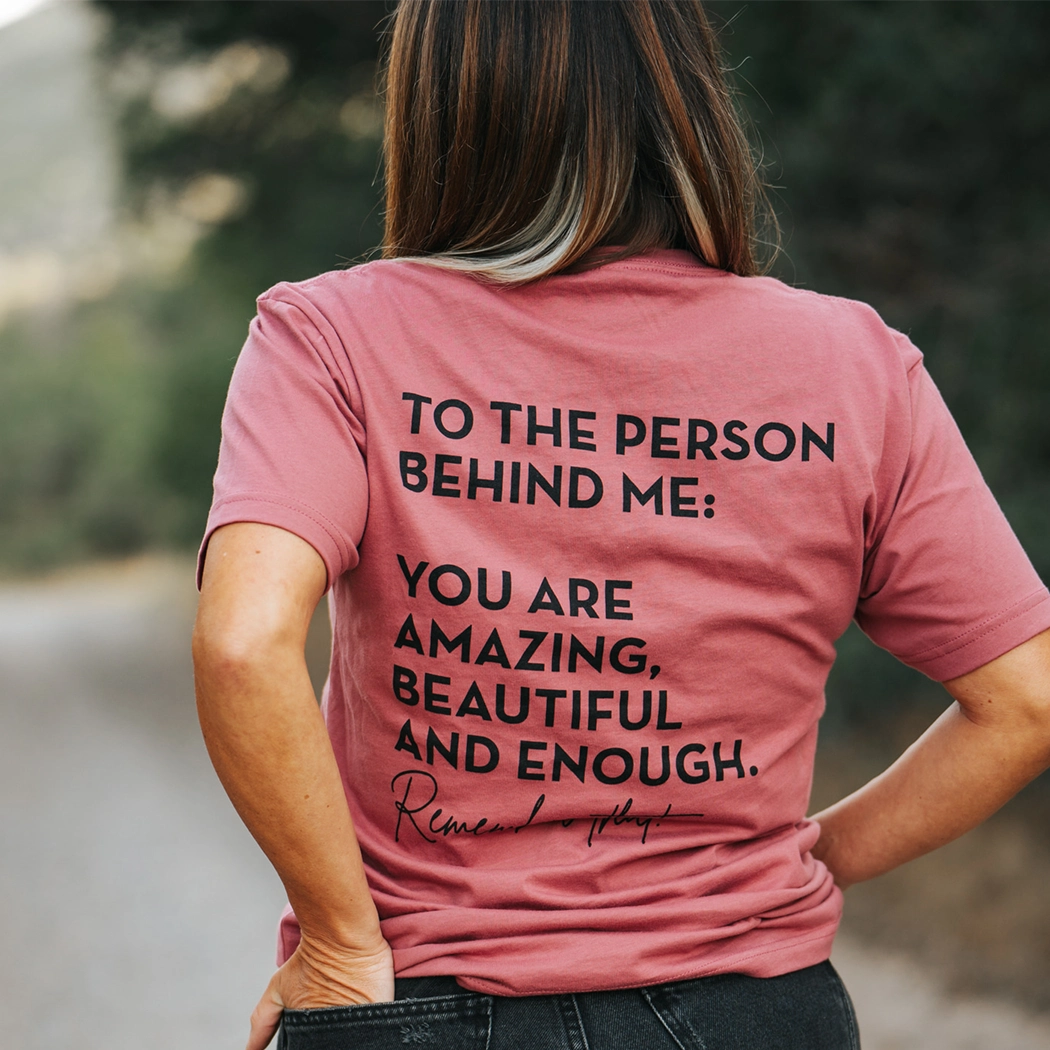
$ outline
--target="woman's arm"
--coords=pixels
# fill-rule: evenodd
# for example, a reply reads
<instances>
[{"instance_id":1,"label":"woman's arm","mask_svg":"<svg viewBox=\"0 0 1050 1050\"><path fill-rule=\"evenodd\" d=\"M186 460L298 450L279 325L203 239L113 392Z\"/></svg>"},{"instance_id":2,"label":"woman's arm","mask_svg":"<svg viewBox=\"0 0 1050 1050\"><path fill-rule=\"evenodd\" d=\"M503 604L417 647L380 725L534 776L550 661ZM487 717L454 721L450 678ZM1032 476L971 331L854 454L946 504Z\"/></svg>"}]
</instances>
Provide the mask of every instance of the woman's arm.
<instances>
[{"instance_id":1,"label":"woman's arm","mask_svg":"<svg viewBox=\"0 0 1050 1050\"><path fill-rule=\"evenodd\" d=\"M336 761L307 673L303 649L311 616L325 587L326 569L315 549L293 534L271 526L245 523L225 526L213 534L208 549L193 642L198 711L208 751L219 776L239 814L280 875L302 930L303 940L293 957L276 973L253 1015L248 1050L261 1050L271 1040L284 1007L298 1009L393 999L393 963L369 892Z\"/></svg>"},{"instance_id":2,"label":"woman's arm","mask_svg":"<svg viewBox=\"0 0 1050 1050\"><path fill-rule=\"evenodd\" d=\"M1045 632L968 674L944 683L955 702L890 768L856 792L814 816L822 833L812 853L826 864L842 888L874 877L955 839L984 820L1050 765L1050 631Z\"/></svg>"}]
</instances>

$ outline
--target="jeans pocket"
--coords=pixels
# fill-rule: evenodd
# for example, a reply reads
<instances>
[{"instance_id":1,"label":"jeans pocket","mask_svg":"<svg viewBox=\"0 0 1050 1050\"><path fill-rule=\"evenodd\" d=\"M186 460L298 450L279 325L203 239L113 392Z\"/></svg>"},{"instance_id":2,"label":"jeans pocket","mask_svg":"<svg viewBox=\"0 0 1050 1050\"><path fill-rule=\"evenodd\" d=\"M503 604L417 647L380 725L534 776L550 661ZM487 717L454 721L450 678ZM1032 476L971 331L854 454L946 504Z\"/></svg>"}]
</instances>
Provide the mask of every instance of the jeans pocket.
<instances>
[{"instance_id":1,"label":"jeans pocket","mask_svg":"<svg viewBox=\"0 0 1050 1050\"><path fill-rule=\"evenodd\" d=\"M681 1050L859 1050L856 1021L848 994L830 963L824 963L770 979L734 974L725 974L642 989L642 994Z\"/></svg>"},{"instance_id":2,"label":"jeans pocket","mask_svg":"<svg viewBox=\"0 0 1050 1050\"><path fill-rule=\"evenodd\" d=\"M464 994L301 1011L285 1011L276 1050L403 1050L414 1047L424 1050L485 1050L489 1042L492 1007L488 995Z\"/></svg>"}]
</instances>

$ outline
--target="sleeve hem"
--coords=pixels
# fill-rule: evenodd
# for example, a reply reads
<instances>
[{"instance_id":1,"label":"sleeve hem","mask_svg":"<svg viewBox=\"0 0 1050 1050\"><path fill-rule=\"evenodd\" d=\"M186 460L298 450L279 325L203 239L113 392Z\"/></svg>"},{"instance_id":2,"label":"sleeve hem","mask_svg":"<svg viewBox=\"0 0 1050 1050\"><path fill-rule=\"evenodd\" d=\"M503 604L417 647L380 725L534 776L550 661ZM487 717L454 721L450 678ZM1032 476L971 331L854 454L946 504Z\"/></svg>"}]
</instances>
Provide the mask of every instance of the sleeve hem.
<instances>
[{"instance_id":1,"label":"sleeve hem","mask_svg":"<svg viewBox=\"0 0 1050 1050\"><path fill-rule=\"evenodd\" d=\"M315 511L287 500L264 495L243 495L224 498L213 506L198 554L197 567L197 587L200 588L205 556L211 536L219 527L240 522L254 522L278 527L297 535L315 549L325 564L327 576L325 590L329 589L338 576L356 565L358 559L356 547L341 537L333 525Z\"/></svg>"},{"instance_id":2,"label":"sleeve hem","mask_svg":"<svg viewBox=\"0 0 1050 1050\"><path fill-rule=\"evenodd\" d=\"M937 681L945 681L973 671L1021 644L1050 627L1050 594L1045 587L1040 587L999 615L989 619L948 642L922 651L912 656L901 656L902 661Z\"/></svg>"}]
</instances>

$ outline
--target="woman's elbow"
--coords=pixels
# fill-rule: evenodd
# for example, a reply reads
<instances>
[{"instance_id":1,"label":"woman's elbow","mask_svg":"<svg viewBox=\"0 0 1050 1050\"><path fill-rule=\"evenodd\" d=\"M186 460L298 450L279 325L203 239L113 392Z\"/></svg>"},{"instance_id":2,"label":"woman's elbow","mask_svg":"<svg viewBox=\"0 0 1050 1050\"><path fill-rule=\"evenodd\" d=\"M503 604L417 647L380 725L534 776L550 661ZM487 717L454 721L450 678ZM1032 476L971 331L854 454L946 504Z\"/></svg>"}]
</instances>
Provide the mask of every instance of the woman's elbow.
<instances>
[{"instance_id":1,"label":"woman's elbow","mask_svg":"<svg viewBox=\"0 0 1050 1050\"><path fill-rule=\"evenodd\" d=\"M1050 631L1045 631L968 674L944 683L949 692L956 700L969 720L979 726L1017 732L1030 737L1035 741L1043 740L1050 749Z\"/></svg>"}]
</instances>

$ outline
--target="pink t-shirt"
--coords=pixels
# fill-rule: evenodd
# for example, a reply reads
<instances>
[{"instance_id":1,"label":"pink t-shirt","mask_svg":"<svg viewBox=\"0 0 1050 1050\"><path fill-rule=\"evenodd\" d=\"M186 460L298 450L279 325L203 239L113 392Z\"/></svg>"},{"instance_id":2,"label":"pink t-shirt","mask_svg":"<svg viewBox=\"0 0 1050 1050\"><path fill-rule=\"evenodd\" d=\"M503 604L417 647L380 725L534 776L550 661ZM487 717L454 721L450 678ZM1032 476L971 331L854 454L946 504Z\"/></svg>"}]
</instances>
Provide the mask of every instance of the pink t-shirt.
<instances>
[{"instance_id":1,"label":"pink t-shirt","mask_svg":"<svg viewBox=\"0 0 1050 1050\"><path fill-rule=\"evenodd\" d=\"M774 976L827 958L842 902L825 868L809 855L818 829L805 819L824 687L838 639L853 617L877 643L936 680L967 673L1050 626L1049 598L992 497L914 347L864 305L707 268L685 252L663 251L511 289L409 261L376 262L266 292L231 384L208 532L233 521L264 522L299 534L327 565L335 643L324 709L382 923L400 976L454 974L467 988L514 995L636 986L721 972ZM294 916L282 922L282 959L297 943Z\"/></svg>"}]
</instances>

